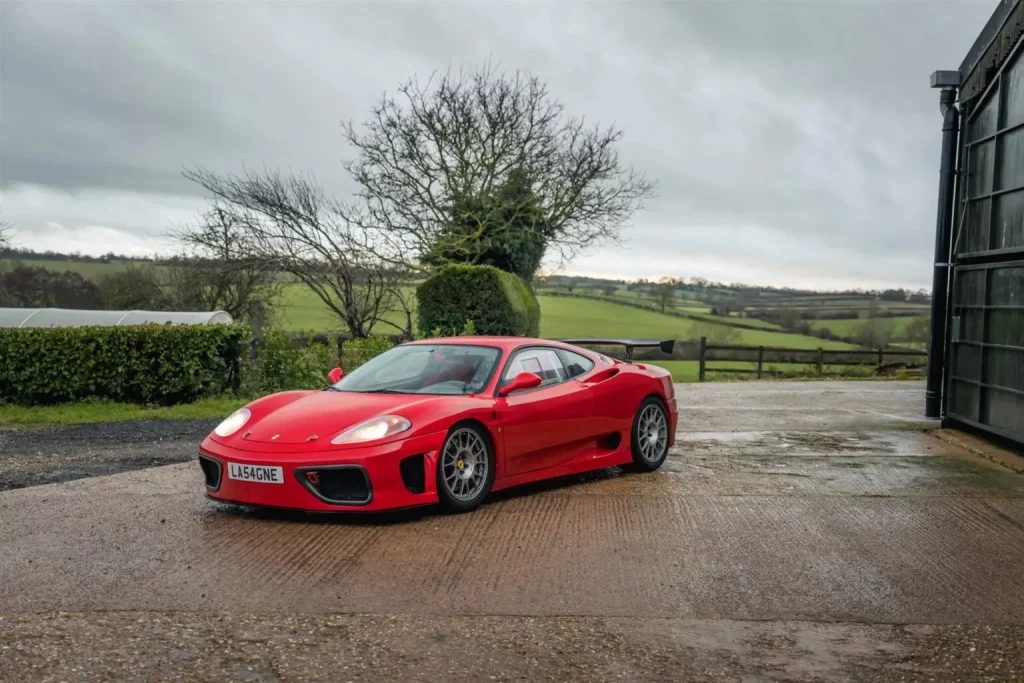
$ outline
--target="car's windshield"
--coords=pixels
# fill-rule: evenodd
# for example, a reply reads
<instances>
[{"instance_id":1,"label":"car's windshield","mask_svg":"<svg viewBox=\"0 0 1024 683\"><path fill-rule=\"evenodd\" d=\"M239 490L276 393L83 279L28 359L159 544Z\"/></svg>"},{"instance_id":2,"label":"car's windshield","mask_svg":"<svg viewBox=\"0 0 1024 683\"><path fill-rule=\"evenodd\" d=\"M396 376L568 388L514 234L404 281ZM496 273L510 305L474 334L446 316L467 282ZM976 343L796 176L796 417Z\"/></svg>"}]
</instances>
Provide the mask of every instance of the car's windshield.
<instances>
[{"instance_id":1,"label":"car's windshield","mask_svg":"<svg viewBox=\"0 0 1024 683\"><path fill-rule=\"evenodd\" d=\"M501 356L500 349L486 346L446 344L409 344L394 348L376 357L344 377L330 388L338 391L372 393L446 394L463 395L477 393L485 388L493 373Z\"/></svg>"}]
</instances>

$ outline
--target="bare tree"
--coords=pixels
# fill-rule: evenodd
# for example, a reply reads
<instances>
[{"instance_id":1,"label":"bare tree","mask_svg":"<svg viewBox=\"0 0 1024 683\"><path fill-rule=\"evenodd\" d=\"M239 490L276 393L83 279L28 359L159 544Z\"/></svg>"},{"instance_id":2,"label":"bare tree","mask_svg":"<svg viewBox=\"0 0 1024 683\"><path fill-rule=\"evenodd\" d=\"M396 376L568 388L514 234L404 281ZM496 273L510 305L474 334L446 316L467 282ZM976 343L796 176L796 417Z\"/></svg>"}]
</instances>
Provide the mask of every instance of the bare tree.
<instances>
[{"instance_id":1,"label":"bare tree","mask_svg":"<svg viewBox=\"0 0 1024 683\"><path fill-rule=\"evenodd\" d=\"M465 207L497 193L517 173L527 177L533 195L523 206L532 216L526 223L542 233L546 245L558 252L563 262L590 246L618 239L621 228L655 190L655 182L620 162L616 146L623 136L619 129L588 124L582 117L569 117L538 78L520 70L507 76L487 64L474 70L435 74L423 85L414 77L399 87L396 96L383 96L362 129L349 122L344 125L345 138L358 154L345 166L360 187L358 194L366 206L360 219L379 232L377 246L384 257L402 263L428 253L456 217L466 224ZM523 217L505 210L506 222L522 230ZM493 223L479 218L468 223L493 228Z\"/></svg>"},{"instance_id":2,"label":"bare tree","mask_svg":"<svg viewBox=\"0 0 1024 683\"><path fill-rule=\"evenodd\" d=\"M927 344L930 338L930 316L920 316L913 319L906 327L903 335L906 340L915 344Z\"/></svg>"},{"instance_id":3,"label":"bare tree","mask_svg":"<svg viewBox=\"0 0 1024 683\"><path fill-rule=\"evenodd\" d=\"M895 321L891 319L887 319L878 317L871 317L859 325L855 333L855 341L865 347L872 348L887 347L893 339L895 330Z\"/></svg>"},{"instance_id":4,"label":"bare tree","mask_svg":"<svg viewBox=\"0 0 1024 683\"><path fill-rule=\"evenodd\" d=\"M675 290L678 282L675 278L667 277L660 278L656 291L656 297L660 305L660 311L664 314L667 308L671 307L675 299Z\"/></svg>"},{"instance_id":5,"label":"bare tree","mask_svg":"<svg viewBox=\"0 0 1024 683\"><path fill-rule=\"evenodd\" d=\"M258 254L253 237L233 212L215 204L196 222L172 233L184 247L181 262L169 269L167 292L175 307L199 310L225 310L235 318L245 320L259 329L270 319L272 302L280 295L284 283L280 272L272 261Z\"/></svg>"},{"instance_id":6,"label":"bare tree","mask_svg":"<svg viewBox=\"0 0 1024 683\"><path fill-rule=\"evenodd\" d=\"M3 218L2 214L0 214L0 249L5 249L11 247L11 238L12 230L9 222Z\"/></svg>"},{"instance_id":7,"label":"bare tree","mask_svg":"<svg viewBox=\"0 0 1024 683\"><path fill-rule=\"evenodd\" d=\"M130 265L127 267L101 276L97 283L104 308L112 310L175 310L174 302L162 284L155 268L150 265L140 266Z\"/></svg>"},{"instance_id":8,"label":"bare tree","mask_svg":"<svg viewBox=\"0 0 1024 683\"><path fill-rule=\"evenodd\" d=\"M282 176L278 171L246 172L241 175L218 175L201 168L184 172L185 176L203 187L215 197L216 228L200 238L194 234L185 240L211 249L223 241L225 228L230 231L232 244L249 257L291 275L310 288L323 303L340 318L354 337L367 337L374 325L383 324L411 337L412 331L411 301L400 289L407 272L383 260L373 248L374 231L361 222L352 220L352 211L325 194L311 175ZM387 314L397 309L405 311L405 327L386 319Z\"/></svg>"}]
</instances>

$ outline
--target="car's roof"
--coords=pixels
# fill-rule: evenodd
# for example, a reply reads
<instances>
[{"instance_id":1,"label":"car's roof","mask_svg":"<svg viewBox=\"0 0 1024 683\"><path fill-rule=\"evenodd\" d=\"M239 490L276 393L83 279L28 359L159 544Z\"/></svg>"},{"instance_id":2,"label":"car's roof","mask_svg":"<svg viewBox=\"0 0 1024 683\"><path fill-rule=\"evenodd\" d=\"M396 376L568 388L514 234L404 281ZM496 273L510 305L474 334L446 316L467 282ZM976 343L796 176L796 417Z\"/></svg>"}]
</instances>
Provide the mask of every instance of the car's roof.
<instances>
[{"instance_id":1,"label":"car's roof","mask_svg":"<svg viewBox=\"0 0 1024 683\"><path fill-rule=\"evenodd\" d=\"M495 336L475 335L473 336L464 336L442 337L414 341L409 344L441 344L466 345L483 345L497 347L506 352L525 345L547 345L565 348L570 348L567 344L547 339L513 336Z\"/></svg>"}]
</instances>

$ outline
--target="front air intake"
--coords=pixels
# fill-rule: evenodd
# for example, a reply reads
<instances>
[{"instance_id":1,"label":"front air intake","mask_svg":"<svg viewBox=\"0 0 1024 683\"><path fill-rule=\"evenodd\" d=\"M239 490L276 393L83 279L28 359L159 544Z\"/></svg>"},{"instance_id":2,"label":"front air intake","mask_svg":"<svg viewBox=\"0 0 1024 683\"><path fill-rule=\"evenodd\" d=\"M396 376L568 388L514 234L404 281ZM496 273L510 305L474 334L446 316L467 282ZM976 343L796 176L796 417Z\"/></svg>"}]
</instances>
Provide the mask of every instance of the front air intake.
<instances>
[{"instance_id":1,"label":"front air intake","mask_svg":"<svg viewBox=\"0 0 1024 683\"><path fill-rule=\"evenodd\" d=\"M205 485L208 490L215 491L219 488L222 474L222 469L220 463L216 460L200 453L199 458L199 463L204 475Z\"/></svg>"},{"instance_id":2,"label":"front air intake","mask_svg":"<svg viewBox=\"0 0 1024 683\"><path fill-rule=\"evenodd\" d=\"M372 501L372 491L370 481L365 469L357 465L341 465L338 466L296 468L295 475L301 484L321 501L336 505L366 505Z\"/></svg>"},{"instance_id":3,"label":"front air intake","mask_svg":"<svg viewBox=\"0 0 1024 683\"><path fill-rule=\"evenodd\" d=\"M400 473L403 483L409 492L415 494L420 494L425 492L425 478L424 455L420 454L403 458L399 464Z\"/></svg>"}]
</instances>

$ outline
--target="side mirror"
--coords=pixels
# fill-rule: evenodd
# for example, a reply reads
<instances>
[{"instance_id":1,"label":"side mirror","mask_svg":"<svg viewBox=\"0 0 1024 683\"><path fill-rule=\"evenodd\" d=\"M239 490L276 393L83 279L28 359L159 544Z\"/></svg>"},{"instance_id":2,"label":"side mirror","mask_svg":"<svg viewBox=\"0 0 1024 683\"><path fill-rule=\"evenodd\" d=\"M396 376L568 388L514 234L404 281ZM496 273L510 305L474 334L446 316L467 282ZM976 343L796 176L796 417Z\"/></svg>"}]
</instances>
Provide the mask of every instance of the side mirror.
<instances>
[{"instance_id":1,"label":"side mirror","mask_svg":"<svg viewBox=\"0 0 1024 683\"><path fill-rule=\"evenodd\" d=\"M334 367L328 374L328 380L332 385L340 381L343 375L343 371L341 367Z\"/></svg>"},{"instance_id":2,"label":"side mirror","mask_svg":"<svg viewBox=\"0 0 1024 683\"><path fill-rule=\"evenodd\" d=\"M533 388L539 386L542 382L542 378L536 374L528 372L522 372L517 375L506 385L499 388L498 395L502 397L516 391Z\"/></svg>"}]
</instances>

